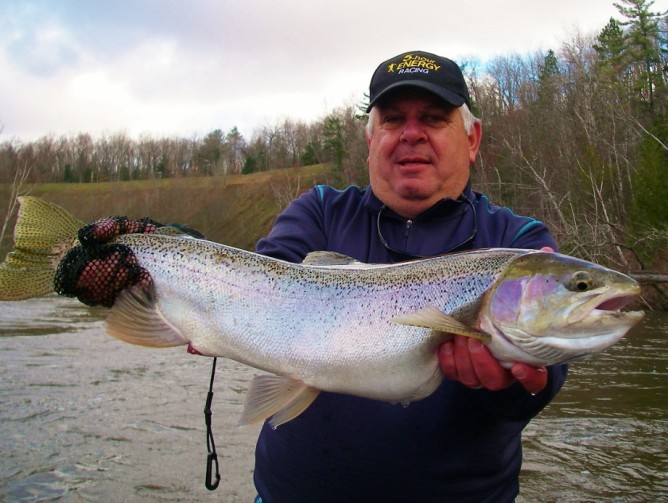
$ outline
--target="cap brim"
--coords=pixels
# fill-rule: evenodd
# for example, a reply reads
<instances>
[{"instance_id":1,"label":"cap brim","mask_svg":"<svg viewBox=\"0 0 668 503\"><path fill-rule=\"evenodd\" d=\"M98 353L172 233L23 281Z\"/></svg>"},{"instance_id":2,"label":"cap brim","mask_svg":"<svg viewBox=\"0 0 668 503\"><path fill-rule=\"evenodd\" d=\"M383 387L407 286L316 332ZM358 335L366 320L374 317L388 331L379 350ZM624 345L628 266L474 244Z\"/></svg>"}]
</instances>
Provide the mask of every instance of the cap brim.
<instances>
[{"instance_id":1,"label":"cap brim","mask_svg":"<svg viewBox=\"0 0 668 503\"><path fill-rule=\"evenodd\" d=\"M406 87L414 87L426 90L434 94L445 101L449 104L455 107L461 107L466 101L461 95L442 88L431 83L417 80L404 80L390 85L377 95L369 104L366 110L366 114L385 96L389 93L399 88Z\"/></svg>"}]
</instances>

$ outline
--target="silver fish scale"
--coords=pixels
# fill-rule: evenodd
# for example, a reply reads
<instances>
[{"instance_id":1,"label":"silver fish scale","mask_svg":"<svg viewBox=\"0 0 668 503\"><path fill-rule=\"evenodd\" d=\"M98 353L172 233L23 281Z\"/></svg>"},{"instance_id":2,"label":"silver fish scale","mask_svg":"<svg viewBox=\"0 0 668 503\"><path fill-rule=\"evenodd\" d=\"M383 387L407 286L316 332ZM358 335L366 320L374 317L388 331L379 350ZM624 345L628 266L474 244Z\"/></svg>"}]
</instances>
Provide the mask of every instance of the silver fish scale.
<instances>
[{"instance_id":1,"label":"silver fish scale","mask_svg":"<svg viewBox=\"0 0 668 503\"><path fill-rule=\"evenodd\" d=\"M197 350L205 354L228 357L267 371L295 377L314 387L375 398L410 401L428 395L441 381L435 350L444 335L424 328L402 325L391 321L397 316L409 314L427 306L435 306L447 313L475 308L481 296L502 272L505 264L527 251L499 250L468 253L466 259L455 255L394 265L347 268L343 266L309 266L290 263L206 241L153 235L126 235L117 240L130 246L155 281L158 307L166 319L184 335Z\"/></svg>"}]
</instances>

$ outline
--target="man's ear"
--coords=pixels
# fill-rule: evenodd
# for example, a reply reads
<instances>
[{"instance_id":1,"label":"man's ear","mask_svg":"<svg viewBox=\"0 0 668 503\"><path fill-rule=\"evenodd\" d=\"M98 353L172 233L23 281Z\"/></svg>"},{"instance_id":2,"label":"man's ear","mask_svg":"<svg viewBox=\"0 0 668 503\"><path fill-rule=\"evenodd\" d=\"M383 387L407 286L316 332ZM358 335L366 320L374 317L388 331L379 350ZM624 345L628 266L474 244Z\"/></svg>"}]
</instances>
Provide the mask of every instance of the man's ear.
<instances>
[{"instance_id":1,"label":"man's ear","mask_svg":"<svg viewBox=\"0 0 668 503\"><path fill-rule=\"evenodd\" d=\"M469 150L469 160L472 165L476 160L478 150L479 150L482 138L482 125L480 120L475 120L470 134L468 134Z\"/></svg>"}]
</instances>

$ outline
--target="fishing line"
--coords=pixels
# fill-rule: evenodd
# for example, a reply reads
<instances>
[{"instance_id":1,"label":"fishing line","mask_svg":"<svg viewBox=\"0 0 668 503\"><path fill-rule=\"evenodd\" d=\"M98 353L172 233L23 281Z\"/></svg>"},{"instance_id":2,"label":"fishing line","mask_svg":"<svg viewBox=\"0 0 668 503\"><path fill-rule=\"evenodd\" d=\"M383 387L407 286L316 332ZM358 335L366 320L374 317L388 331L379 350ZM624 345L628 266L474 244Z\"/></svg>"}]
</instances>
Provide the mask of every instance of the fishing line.
<instances>
[{"instance_id":1,"label":"fishing line","mask_svg":"<svg viewBox=\"0 0 668 503\"><path fill-rule=\"evenodd\" d=\"M209 390L204 411L205 421L207 432L207 458L205 486L208 490L213 491L219 486L220 478L219 465L211 425L211 405L213 397L213 385L214 381L217 358L214 356L212 367ZM212 480L212 474L215 466L215 481Z\"/></svg>"}]
</instances>

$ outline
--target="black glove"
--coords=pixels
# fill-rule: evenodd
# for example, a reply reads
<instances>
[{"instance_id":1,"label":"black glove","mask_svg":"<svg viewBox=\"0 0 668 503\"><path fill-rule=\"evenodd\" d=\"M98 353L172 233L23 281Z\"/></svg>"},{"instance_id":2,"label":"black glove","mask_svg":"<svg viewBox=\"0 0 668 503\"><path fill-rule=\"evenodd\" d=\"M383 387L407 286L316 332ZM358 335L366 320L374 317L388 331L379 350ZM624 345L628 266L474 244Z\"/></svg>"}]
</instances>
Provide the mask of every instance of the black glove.
<instances>
[{"instance_id":1,"label":"black glove","mask_svg":"<svg viewBox=\"0 0 668 503\"><path fill-rule=\"evenodd\" d=\"M137 285L149 292L154 283L148 271L140 266L131 248L121 243L107 243L119 234L142 233L152 234L158 232L169 234L180 234L187 233L194 237L203 238L202 234L190 227L173 224L166 226L154 221L147 217L139 220L133 220L120 216L114 216L100 219L79 229L78 235L81 246L77 245L68 251L57 267L54 283L54 289L58 294L76 298L83 303L92 306L101 305L105 307L111 307L119 293L126 288Z\"/></svg>"},{"instance_id":2,"label":"black glove","mask_svg":"<svg viewBox=\"0 0 668 503\"><path fill-rule=\"evenodd\" d=\"M57 293L69 297L75 297L84 304L91 306L100 305L106 307L111 307L119 293L124 289L138 284L148 292L152 287L153 281L147 270L138 265L136 257L129 246L118 244L99 244L87 246L75 246L68 252L58 265L54 281L54 288Z\"/></svg>"},{"instance_id":3,"label":"black glove","mask_svg":"<svg viewBox=\"0 0 668 503\"><path fill-rule=\"evenodd\" d=\"M156 230L164 225L146 217L139 220L132 220L122 216L112 216L102 218L85 226L78 231L78 239L84 247L96 244L106 243L119 235L137 233L154 234Z\"/></svg>"}]
</instances>

